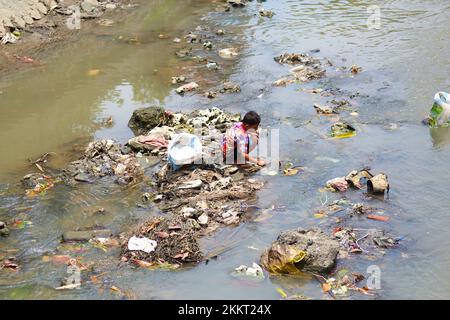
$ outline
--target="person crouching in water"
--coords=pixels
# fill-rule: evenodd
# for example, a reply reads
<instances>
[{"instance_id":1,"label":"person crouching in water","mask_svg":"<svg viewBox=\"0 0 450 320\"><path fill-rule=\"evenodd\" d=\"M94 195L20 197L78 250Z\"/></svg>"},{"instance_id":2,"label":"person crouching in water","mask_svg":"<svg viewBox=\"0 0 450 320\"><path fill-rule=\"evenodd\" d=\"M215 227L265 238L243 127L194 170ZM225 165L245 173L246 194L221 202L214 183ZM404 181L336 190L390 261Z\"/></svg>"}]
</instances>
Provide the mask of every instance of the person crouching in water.
<instances>
[{"instance_id":1,"label":"person crouching in water","mask_svg":"<svg viewBox=\"0 0 450 320\"><path fill-rule=\"evenodd\" d=\"M265 166L265 161L261 159L257 159L250 156L249 153L257 146L259 138L257 131L261 120L259 114L251 110L250 112L246 113L242 121L236 123L222 136L221 147L225 164L243 164L250 162L260 166Z\"/></svg>"}]
</instances>

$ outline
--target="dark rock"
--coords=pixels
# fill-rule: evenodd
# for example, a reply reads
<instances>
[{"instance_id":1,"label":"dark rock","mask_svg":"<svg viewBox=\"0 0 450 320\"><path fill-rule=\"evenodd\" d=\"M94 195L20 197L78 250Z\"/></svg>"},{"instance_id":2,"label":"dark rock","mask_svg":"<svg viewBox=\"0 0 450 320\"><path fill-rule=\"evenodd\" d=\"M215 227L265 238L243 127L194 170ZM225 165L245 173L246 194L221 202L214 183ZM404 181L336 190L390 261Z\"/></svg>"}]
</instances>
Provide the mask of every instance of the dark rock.
<instances>
[{"instance_id":1,"label":"dark rock","mask_svg":"<svg viewBox=\"0 0 450 320\"><path fill-rule=\"evenodd\" d=\"M92 183L93 183L94 179L94 177L86 173L84 173L80 172L74 176L74 180L79 182Z\"/></svg>"},{"instance_id":2,"label":"dark rock","mask_svg":"<svg viewBox=\"0 0 450 320\"><path fill-rule=\"evenodd\" d=\"M128 125L135 135L139 135L148 133L152 129L157 126L165 124L167 122L168 118L165 112L164 108L155 106L151 107L143 108L135 110L130 120L129 121Z\"/></svg>"},{"instance_id":3,"label":"dark rock","mask_svg":"<svg viewBox=\"0 0 450 320\"><path fill-rule=\"evenodd\" d=\"M334 265L339 249L339 243L335 240L328 236L318 229L305 230L300 229L282 232L270 248L265 250L261 257L261 265L270 272L275 273L283 273L294 274L303 271L321 273L325 273L330 271Z\"/></svg>"},{"instance_id":4,"label":"dark rock","mask_svg":"<svg viewBox=\"0 0 450 320\"><path fill-rule=\"evenodd\" d=\"M223 88L219 91L222 93L237 93L241 91L241 90L240 86L230 81L223 83Z\"/></svg>"}]
</instances>

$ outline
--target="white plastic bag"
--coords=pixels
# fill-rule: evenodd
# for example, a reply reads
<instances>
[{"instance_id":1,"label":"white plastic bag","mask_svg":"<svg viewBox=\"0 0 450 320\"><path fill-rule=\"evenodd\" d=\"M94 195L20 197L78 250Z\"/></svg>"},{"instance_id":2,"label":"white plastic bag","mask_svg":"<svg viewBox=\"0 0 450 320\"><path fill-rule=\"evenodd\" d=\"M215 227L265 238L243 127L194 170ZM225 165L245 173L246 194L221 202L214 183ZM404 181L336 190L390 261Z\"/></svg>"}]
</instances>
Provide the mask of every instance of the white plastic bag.
<instances>
[{"instance_id":1,"label":"white plastic bag","mask_svg":"<svg viewBox=\"0 0 450 320\"><path fill-rule=\"evenodd\" d=\"M144 237L140 238L134 236L129 239L128 244L128 250L133 251L137 250L138 251L143 251L147 253L154 251L157 245L157 242Z\"/></svg>"},{"instance_id":2,"label":"white plastic bag","mask_svg":"<svg viewBox=\"0 0 450 320\"><path fill-rule=\"evenodd\" d=\"M180 133L173 138L170 142L168 146L168 154L169 162L175 166L179 166L194 163L201 161L202 155L202 146L200 140L197 136L191 134L185 133Z\"/></svg>"},{"instance_id":3,"label":"white plastic bag","mask_svg":"<svg viewBox=\"0 0 450 320\"><path fill-rule=\"evenodd\" d=\"M434 98L434 103L432 108L430 112L429 121L430 126L434 127L441 126L448 126L450 123L450 95L445 92L437 92Z\"/></svg>"}]
</instances>

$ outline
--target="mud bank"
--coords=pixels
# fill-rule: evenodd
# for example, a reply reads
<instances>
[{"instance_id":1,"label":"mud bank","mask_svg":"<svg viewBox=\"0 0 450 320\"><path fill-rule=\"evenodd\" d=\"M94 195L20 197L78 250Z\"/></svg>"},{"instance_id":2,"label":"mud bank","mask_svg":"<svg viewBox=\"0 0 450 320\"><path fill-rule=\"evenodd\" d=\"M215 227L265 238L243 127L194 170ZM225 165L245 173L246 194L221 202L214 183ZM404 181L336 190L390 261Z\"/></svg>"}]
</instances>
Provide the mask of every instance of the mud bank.
<instances>
[{"instance_id":1,"label":"mud bank","mask_svg":"<svg viewBox=\"0 0 450 320\"><path fill-rule=\"evenodd\" d=\"M17 62L32 63L37 63L32 57L35 52L45 49L51 44L68 38L74 33L81 29L82 24L90 20L98 20L104 16L110 17L126 13L126 9L137 6L139 1L121 0L32 0L16 2L5 0L0 0L0 70L5 71L12 69L12 65ZM102 23L108 23L109 19Z\"/></svg>"}]
</instances>

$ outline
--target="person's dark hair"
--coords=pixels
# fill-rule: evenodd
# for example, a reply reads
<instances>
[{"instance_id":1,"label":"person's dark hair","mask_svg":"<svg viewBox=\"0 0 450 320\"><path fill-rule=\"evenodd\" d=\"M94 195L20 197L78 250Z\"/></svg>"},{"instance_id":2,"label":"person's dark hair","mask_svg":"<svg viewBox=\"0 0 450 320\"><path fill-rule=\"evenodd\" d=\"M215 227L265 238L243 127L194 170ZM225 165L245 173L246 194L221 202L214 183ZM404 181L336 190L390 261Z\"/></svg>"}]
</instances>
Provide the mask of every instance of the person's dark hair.
<instances>
[{"instance_id":1,"label":"person's dark hair","mask_svg":"<svg viewBox=\"0 0 450 320\"><path fill-rule=\"evenodd\" d=\"M255 125L259 125L261 121L259 114L254 111L250 111L246 113L242 121L243 123L251 126Z\"/></svg>"}]
</instances>

